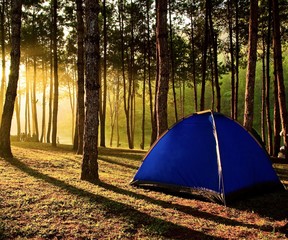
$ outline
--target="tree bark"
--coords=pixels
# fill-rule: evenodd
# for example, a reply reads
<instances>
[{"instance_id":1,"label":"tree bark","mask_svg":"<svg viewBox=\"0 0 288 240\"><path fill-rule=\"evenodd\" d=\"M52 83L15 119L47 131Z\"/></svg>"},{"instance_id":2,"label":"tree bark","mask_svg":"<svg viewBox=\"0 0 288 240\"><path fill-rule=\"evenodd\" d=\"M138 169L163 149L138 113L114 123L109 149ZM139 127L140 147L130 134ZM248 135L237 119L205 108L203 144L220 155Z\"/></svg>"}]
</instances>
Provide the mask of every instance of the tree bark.
<instances>
[{"instance_id":1,"label":"tree bark","mask_svg":"<svg viewBox=\"0 0 288 240\"><path fill-rule=\"evenodd\" d=\"M229 43L230 55L231 63L230 67L231 75L231 118L234 119L235 119L235 100L236 102L235 95L235 75L234 56L234 52L233 37L233 33L232 14L233 13L232 6L232 0L228 0L228 16L229 34Z\"/></svg>"},{"instance_id":2,"label":"tree bark","mask_svg":"<svg viewBox=\"0 0 288 240\"><path fill-rule=\"evenodd\" d=\"M38 102L36 95L36 83L37 65L37 60L35 55L33 58L33 65L34 70L33 79L33 87L32 91L33 97L32 96L33 119L33 127L34 125L33 134L33 141L39 142L39 130L38 125L37 108L37 100Z\"/></svg>"},{"instance_id":3,"label":"tree bark","mask_svg":"<svg viewBox=\"0 0 288 240\"><path fill-rule=\"evenodd\" d=\"M9 81L6 93L6 97L3 111L1 124L0 131L0 156L5 157L13 157L11 149L10 139L10 135L12 119L14 108L15 101L17 94L17 88L19 76L20 54L21 25L22 5L22 0L11 0L11 29L12 33L11 38L12 36L11 43L11 63L10 70Z\"/></svg>"},{"instance_id":4,"label":"tree bark","mask_svg":"<svg viewBox=\"0 0 288 240\"><path fill-rule=\"evenodd\" d=\"M49 89L50 87L49 94L49 105L48 118L47 135L47 143L50 143L51 132L52 124L52 117L53 99L53 32L53 24L51 24L51 29L50 46L50 78ZM52 6L51 8L51 15L52 13Z\"/></svg>"},{"instance_id":5,"label":"tree bark","mask_svg":"<svg viewBox=\"0 0 288 240\"><path fill-rule=\"evenodd\" d=\"M235 48L236 51L235 56L235 93L234 112L234 119L237 120L238 118L238 107L239 89L239 63L240 55L239 57L240 52L239 35L239 4L238 0L234 0L235 8L235 19L236 17L235 24L235 39L236 37Z\"/></svg>"},{"instance_id":6,"label":"tree bark","mask_svg":"<svg viewBox=\"0 0 288 240\"><path fill-rule=\"evenodd\" d=\"M2 77L1 81L0 98L0 116L2 116L4 101L4 97L6 85L6 61L5 56L6 52L5 45L5 15L6 1L3 0L2 2L2 6L0 6L1 22L1 47L2 65ZM1 117L0 119L0 125L1 123Z\"/></svg>"},{"instance_id":7,"label":"tree bark","mask_svg":"<svg viewBox=\"0 0 288 240\"><path fill-rule=\"evenodd\" d=\"M211 36L211 40L212 44L213 52L211 55L213 54L213 63L211 63L211 66L213 66L214 72L215 85L216 93L216 100L217 98L216 105L216 111L219 112L221 111L221 95L219 79L218 62L218 54L217 35L214 30L213 24L212 13L212 9L210 9L209 14L210 32ZM214 88L213 89L214 91Z\"/></svg>"},{"instance_id":8,"label":"tree bark","mask_svg":"<svg viewBox=\"0 0 288 240\"><path fill-rule=\"evenodd\" d=\"M194 111L196 112L198 111L197 90L196 72L195 57L195 43L194 30L193 13L193 6L191 6L190 18L191 26L191 45L192 63L192 77L193 81L194 105Z\"/></svg>"},{"instance_id":9,"label":"tree bark","mask_svg":"<svg viewBox=\"0 0 288 240\"><path fill-rule=\"evenodd\" d=\"M157 24L156 25L156 46L158 50L159 56L159 70L157 73L159 81L158 83L156 95L156 111L157 133L157 138L159 138L168 128L167 100L168 96L169 82L169 65L168 42L167 19L167 0L158 0L156 3Z\"/></svg>"},{"instance_id":10,"label":"tree bark","mask_svg":"<svg viewBox=\"0 0 288 240\"><path fill-rule=\"evenodd\" d=\"M99 34L99 24L98 17L100 8L99 4L99 0L85 0L86 28L86 42L85 46L86 60L86 67L85 71L86 77L86 83L85 87L86 91L86 113L84 133L84 143L82 165L81 179L87 181L94 182L99 180L98 169L98 164L97 160L98 156L98 132L99 122L98 115L100 107L99 102L99 94L100 82L99 77L100 63Z\"/></svg>"},{"instance_id":11,"label":"tree bark","mask_svg":"<svg viewBox=\"0 0 288 240\"><path fill-rule=\"evenodd\" d=\"M172 19L172 5L171 0L169 0L169 24L170 50L171 69L171 77L172 83L173 99L174 105L175 119L176 123L178 120L177 103L176 93L175 84L175 67L174 50L173 38Z\"/></svg>"},{"instance_id":12,"label":"tree bark","mask_svg":"<svg viewBox=\"0 0 288 240\"><path fill-rule=\"evenodd\" d=\"M84 92L85 94L84 85L84 74L85 70L84 63L84 31L83 10L83 0L76 0L77 12L77 38L78 36L77 45L77 74L78 78L77 85L78 86L77 93L77 117L78 137L78 141L77 154L82 154L83 152L83 146L84 124L85 113L84 98Z\"/></svg>"},{"instance_id":13,"label":"tree bark","mask_svg":"<svg viewBox=\"0 0 288 240\"><path fill-rule=\"evenodd\" d=\"M140 147L142 149L144 149L145 145L145 129L146 111L146 71L147 73L146 66L146 57L147 59L146 46L144 49L144 62L143 66L144 70L143 82L142 97L142 125L142 133Z\"/></svg>"},{"instance_id":14,"label":"tree bark","mask_svg":"<svg viewBox=\"0 0 288 240\"><path fill-rule=\"evenodd\" d=\"M208 46L209 38L209 30L208 17L210 9L211 4L210 0L206 0L205 6L206 10L205 17L205 25L204 42L203 46L202 63L202 75L201 90L200 107L200 111L203 111L205 108L205 89L206 81L207 55Z\"/></svg>"},{"instance_id":15,"label":"tree bark","mask_svg":"<svg viewBox=\"0 0 288 240\"><path fill-rule=\"evenodd\" d=\"M272 155L273 146L272 135L272 129L270 111L270 80L271 82L270 75L270 58L271 38L271 32L272 14L271 12L272 4L271 0L268 0L268 18L267 35L266 37L267 41L266 60L266 85L265 102L266 110L267 138L267 150L270 155Z\"/></svg>"},{"instance_id":16,"label":"tree bark","mask_svg":"<svg viewBox=\"0 0 288 240\"><path fill-rule=\"evenodd\" d=\"M18 140L20 140L21 132L21 127L20 112L21 108L20 110L21 102L21 95L18 96L20 97L16 96L15 103L15 112L16 116L17 128L17 136Z\"/></svg>"},{"instance_id":17,"label":"tree bark","mask_svg":"<svg viewBox=\"0 0 288 240\"><path fill-rule=\"evenodd\" d=\"M59 95L58 91L59 89L58 76L58 59L57 32L57 18L58 18L57 14L58 4L58 0L53 0L53 60L54 66L53 64L54 72L54 90L53 109L52 128L52 146L55 147L57 146L57 126L58 108L58 99Z\"/></svg>"},{"instance_id":18,"label":"tree bark","mask_svg":"<svg viewBox=\"0 0 288 240\"><path fill-rule=\"evenodd\" d=\"M103 89L101 99L102 99L101 103L100 114L100 146L105 147L105 141L106 117L107 94L107 26L108 28L107 23L106 4L106 0L103 0L103 48L104 52L103 63Z\"/></svg>"},{"instance_id":19,"label":"tree bark","mask_svg":"<svg viewBox=\"0 0 288 240\"><path fill-rule=\"evenodd\" d=\"M276 158L280 149L280 136L281 128L280 113L279 108L278 89L277 84L276 69L275 71L276 66L274 63L274 79L273 83L274 87L274 112L273 131L274 135L273 144L274 142L273 151L273 156Z\"/></svg>"},{"instance_id":20,"label":"tree bark","mask_svg":"<svg viewBox=\"0 0 288 240\"><path fill-rule=\"evenodd\" d=\"M26 55L25 60L26 78L26 88L25 111L25 137L28 138L26 137L30 138L31 136L31 132L30 115L30 82L28 76L28 58Z\"/></svg>"},{"instance_id":21,"label":"tree bark","mask_svg":"<svg viewBox=\"0 0 288 240\"><path fill-rule=\"evenodd\" d=\"M261 57L262 63L262 82L261 101L261 134L262 140L265 144L266 142L266 104L265 100L266 88L266 71L265 58L266 52L264 34L262 37L262 41L263 53Z\"/></svg>"},{"instance_id":22,"label":"tree bark","mask_svg":"<svg viewBox=\"0 0 288 240\"><path fill-rule=\"evenodd\" d=\"M245 99L244 114L244 121L243 125L247 130L251 131L253 126L254 104L254 96L255 76L257 56L257 43L258 21L258 0L251 0L250 3L250 15L249 24L248 55L248 63L246 77Z\"/></svg>"},{"instance_id":23,"label":"tree bark","mask_svg":"<svg viewBox=\"0 0 288 240\"><path fill-rule=\"evenodd\" d=\"M147 50L148 57L147 55L148 61L148 80L149 98L149 103L150 115L151 127L152 131L151 134L151 138L150 145L152 145L155 139L154 135L156 122L154 120L153 101L152 85L151 76L151 49L150 30L150 9L151 7L149 3L149 0L146 0L146 8L147 26L147 46L148 52Z\"/></svg>"},{"instance_id":24,"label":"tree bark","mask_svg":"<svg viewBox=\"0 0 288 240\"><path fill-rule=\"evenodd\" d=\"M45 141L46 129L46 96L47 78L47 67L45 63L44 62L44 58L42 59L43 79L43 87L42 104L42 122L40 142L44 142Z\"/></svg>"}]
</instances>

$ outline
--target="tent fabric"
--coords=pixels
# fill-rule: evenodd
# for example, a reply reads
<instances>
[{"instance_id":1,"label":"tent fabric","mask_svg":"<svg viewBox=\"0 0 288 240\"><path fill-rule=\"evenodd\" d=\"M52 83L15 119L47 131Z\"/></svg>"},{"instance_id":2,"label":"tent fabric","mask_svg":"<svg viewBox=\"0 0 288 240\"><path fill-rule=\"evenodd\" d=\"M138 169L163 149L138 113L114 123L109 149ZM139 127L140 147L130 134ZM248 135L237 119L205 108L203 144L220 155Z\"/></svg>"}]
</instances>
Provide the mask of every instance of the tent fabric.
<instances>
[{"instance_id":1,"label":"tent fabric","mask_svg":"<svg viewBox=\"0 0 288 240\"><path fill-rule=\"evenodd\" d=\"M158 140L152 147L145 157L140 167L131 182L133 186L152 187L180 192L197 193L206 197L219 200L223 203L235 197L243 196L250 192L264 192L284 188L272 166L269 156L258 141L244 128L238 123L220 113L215 113L212 111L204 111L206 112L197 113L181 120L165 133Z\"/></svg>"}]
</instances>

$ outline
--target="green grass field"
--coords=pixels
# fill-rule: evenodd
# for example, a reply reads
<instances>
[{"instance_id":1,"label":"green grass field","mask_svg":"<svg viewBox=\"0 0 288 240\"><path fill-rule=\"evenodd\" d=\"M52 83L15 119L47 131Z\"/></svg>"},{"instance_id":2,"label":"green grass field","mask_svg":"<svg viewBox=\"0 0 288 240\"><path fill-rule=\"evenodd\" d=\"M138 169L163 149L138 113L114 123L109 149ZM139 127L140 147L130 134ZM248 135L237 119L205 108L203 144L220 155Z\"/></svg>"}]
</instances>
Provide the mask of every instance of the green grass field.
<instances>
[{"instance_id":1,"label":"green grass field","mask_svg":"<svg viewBox=\"0 0 288 240\"><path fill-rule=\"evenodd\" d=\"M179 197L157 192L131 187L129 183L138 168L145 153L144 151L135 150L100 148L99 161L99 174L101 180L97 185L80 180L81 156L77 156L70 150L70 146L61 146L55 149L46 144L30 143L13 143L13 149L14 159L6 160L0 158L0 239L164 239L283 239L287 238L288 208L288 192L269 194L236 202L228 208L215 203ZM288 188L288 164L275 164L274 166L283 184Z\"/></svg>"}]
</instances>

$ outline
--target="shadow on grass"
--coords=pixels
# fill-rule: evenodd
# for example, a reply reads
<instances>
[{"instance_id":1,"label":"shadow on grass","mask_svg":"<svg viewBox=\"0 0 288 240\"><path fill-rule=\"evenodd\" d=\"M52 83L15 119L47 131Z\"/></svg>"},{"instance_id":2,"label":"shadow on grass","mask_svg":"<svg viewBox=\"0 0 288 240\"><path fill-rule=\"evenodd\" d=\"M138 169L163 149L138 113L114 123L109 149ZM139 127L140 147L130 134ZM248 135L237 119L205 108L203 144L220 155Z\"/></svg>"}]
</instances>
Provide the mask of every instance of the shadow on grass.
<instances>
[{"instance_id":1,"label":"shadow on grass","mask_svg":"<svg viewBox=\"0 0 288 240\"><path fill-rule=\"evenodd\" d=\"M178 225L171 222L160 219L141 212L127 205L107 198L102 196L97 195L87 191L68 184L63 181L39 172L31 168L16 158L10 158L5 160L22 171L35 178L40 179L54 186L58 187L67 191L71 194L76 195L82 197L87 197L92 202L102 205L106 212L113 215L121 217L126 220L133 225L135 229L143 226L152 234L160 235L166 238L179 239L223 239L221 238L213 237L202 232L193 230L189 228ZM99 182L98 185L116 192L118 193L130 195L134 194L133 197L142 198L143 196L145 200L156 201L147 197L130 192L116 187L108 184Z\"/></svg>"},{"instance_id":2,"label":"shadow on grass","mask_svg":"<svg viewBox=\"0 0 288 240\"><path fill-rule=\"evenodd\" d=\"M146 153L146 151L142 150L135 150L125 149L107 148L99 148L99 154L101 158L101 155L104 155L108 157L110 156L113 157L122 158L135 161L139 161L142 160Z\"/></svg>"},{"instance_id":3,"label":"shadow on grass","mask_svg":"<svg viewBox=\"0 0 288 240\"><path fill-rule=\"evenodd\" d=\"M56 151L59 153L59 151L66 152L73 152L72 146L70 145L62 144L58 144L57 147L53 147L51 144L51 143L31 142L27 142L23 141L25 142L12 142L12 145L15 146L23 148L35 149L36 150L47 151L51 152Z\"/></svg>"},{"instance_id":4,"label":"shadow on grass","mask_svg":"<svg viewBox=\"0 0 288 240\"><path fill-rule=\"evenodd\" d=\"M100 156L99 156L98 160L113 164L118 165L122 167L128 168L133 170L137 170L139 167L140 166L136 166L124 163L114 160L112 160L106 157Z\"/></svg>"},{"instance_id":5,"label":"shadow on grass","mask_svg":"<svg viewBox=\"0 0 288 240\"><path fill-rule=\"evenodd\" d=\"M236 202L231 206L240 210L247 210L255 212L262 216L268 217L273 219L276 220L283 220L287 219L288 215L288 192L287 190L285 191L277 192L265 194L261 196L251 198L243 200Z\"/></svg>"},{"instance_id":6,"label":"shadow on grass","mask_svg":"<svg viewBox=\"0 0 288 240\"><path fill-rule=\"evenodd\" d=\"M277 173L277 174L281 180L288 181L288 167L286 168L280 168L276 166L275 169ZM288 188L288 186L285 187Z\"/></svg>"},{"instance_id":7,"label":"shadow on grass","mask_svg":"<svg viewBox=\"0 0 288 240\"><path fill-rule=\"evenodd\" d=\"M101 181L98 185L108 190L121 194L130 196L136 199L141 199L152 204L154 204L162 207L165 208L175 209L176 210L192 216L206 220L210 220L215 222L219 224L221 224L233 226L239 226L246 227L252 229L259 229L258 225L241 222L232 219L219 216L206 212L200 211L191 207L173 203L165 202L167 201L158 200L151 198L142 194L140 194L114 186L113 185L102 182ZM267 225L263 225L265 226L261 226L261 230L264 231L271 232L276 229L273 229L273 226Z\"/></svg>"}]
</instances>

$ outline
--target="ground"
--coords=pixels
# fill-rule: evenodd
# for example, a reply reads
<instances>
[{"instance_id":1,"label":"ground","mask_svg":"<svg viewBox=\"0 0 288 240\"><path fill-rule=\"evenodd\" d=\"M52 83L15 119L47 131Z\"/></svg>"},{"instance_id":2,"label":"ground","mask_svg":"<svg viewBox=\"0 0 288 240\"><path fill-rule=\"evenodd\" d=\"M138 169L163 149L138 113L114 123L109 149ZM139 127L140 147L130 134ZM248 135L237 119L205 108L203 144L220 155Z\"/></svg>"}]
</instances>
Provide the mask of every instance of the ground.
<instances>
[{"instance_id":1,"label":"ground","mask_svg":"<svg viewBox=\"0 0 288 240\"><path fill-rule=\"evenodd\" d=\"M99 169L100 181L93 184L80 180L81 156L75 155L70 146L51 147L47 144L27 143L14 143L12 148L14 159L0 159L0 239L165 239L285 239L288 235L288 192L272 193L236 202L226 207L219 204L180 197L133 187L128 184L138 168L145 153L144 151L100 148L99 157ZM273 164L283 184L288 188L288 165L280 163Z\"/></svg>"}]
</instances>

